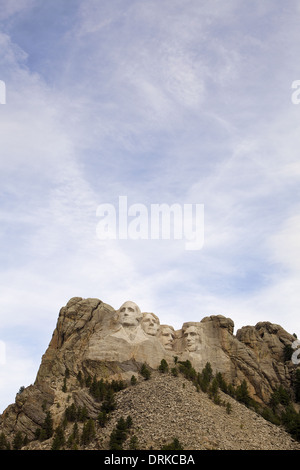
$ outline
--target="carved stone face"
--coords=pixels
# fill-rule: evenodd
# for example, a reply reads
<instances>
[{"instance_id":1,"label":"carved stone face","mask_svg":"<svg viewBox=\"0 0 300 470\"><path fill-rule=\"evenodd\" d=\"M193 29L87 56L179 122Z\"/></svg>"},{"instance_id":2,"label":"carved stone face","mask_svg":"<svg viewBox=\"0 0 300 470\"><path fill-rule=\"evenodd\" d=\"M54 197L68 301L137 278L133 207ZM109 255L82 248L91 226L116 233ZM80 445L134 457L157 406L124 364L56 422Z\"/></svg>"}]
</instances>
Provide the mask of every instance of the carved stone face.
<instances>
[{"instance_id":1,"label":"carved stone face","mask_svg":"<svg viewBox=\"0 0 300 470\"><path fill-rule=\"evenodd\" d=\"M128 301L127 301L120 307L119 312L119 321L124 327L129 326L138 326L139 323L141 318L141 313L139 307L134 302Z\"/></svg>"},{"instance_id":2,"label":"carved stone face","mask_svg":"<svg viewBox=\"0 0 300 470\"><path fill-rule=\"evenodd\" d=\"M164 347L168 350L172 350L173 348L173 344L175 336L174 330L172 327L166 326L162 326L161 328L160 339Z\"/></svg>"},{"instance_id":3,"label":"carved stone face","mask_svg":"<svg viewBox=\"0 0 300 470\"><path fill-rule=\"evenodd\" d=\"M186 349L191 352L197 350L199 345L200 340L198 331L196 326L189 326L189 327L185 329L184 333L185 345Z\"/></svg>"},{"instance_id":4,"label":"carved stone face","mask_svg":"<svg viewBox=\"0 0 300 470\"><path fill-rule=\"evenodd\" d=\"M159 328L160 325L159 320L154 314L150 313L146 313L143 318L142 321L142 327L146 334L153 336L156 336L158 332Z\"/></svg>"}]
</instances>

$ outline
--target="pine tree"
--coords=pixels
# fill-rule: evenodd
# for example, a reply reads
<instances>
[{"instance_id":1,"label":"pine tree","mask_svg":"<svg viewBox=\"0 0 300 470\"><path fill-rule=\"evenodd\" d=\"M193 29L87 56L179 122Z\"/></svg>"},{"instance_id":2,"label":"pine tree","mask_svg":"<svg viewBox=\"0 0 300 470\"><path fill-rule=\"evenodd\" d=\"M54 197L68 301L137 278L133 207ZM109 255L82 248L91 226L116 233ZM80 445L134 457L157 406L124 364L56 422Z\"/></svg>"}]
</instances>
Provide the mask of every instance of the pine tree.
<instances>
[{"instance_id":1,"label":"pine tree","mask_svg":"<svg viewBox=\"0 0 300 470\"><path fill-rule=\"evenodd\" d=\"M48 411L45 418L42 428L39 433L39 439L41 440L45 440L50 438L53 434L53 422L50 411Z\"/></svg>"},{"instance_id":2,"label":"pine tree","mask_svg":"<svg viewBox=\"0 0 300 470\"><path fill-rule=\"evenodd\" d=\"M116 409L116 403L114 393L111 388L107 392L105 399L102 404L101 409L102 412L109 413L114 410Z\"/></svg>"},{"instance_id":3,"label":"pine tree","mask_svg":"<svg viewBox=\"0 0 300 470\"><path fill-rule=\"evenodd\" d=\"M130 440L129 445L129 449L132 450L138 450L138 439L136 435L133 435Z\"/></svg>"},{"instance_id":4,"label":"pine tree","mask_svg":"<svg viewBox=\"0 0 300 470\"><path fill-rule=\"evenodd\" d=\"M232 397L234 398L236 393L236 391L233 385L230 383L227 387L227 394Z\"/></svg>"},{"instance_id":5,"label":"pine tree","mask_svg":"<svg viewBox=\"0 0 300 470\"><path fill-rule=\"evenodd\" d=\"M274 412L275 411L276 411L277 406L280 404L285 406L289 405L291 401L290 396L287 390L281 385L272 393L269 404Z\"/></svg>"},{"instance_id":6,"label":"pine tree","mask_svg":"<svg viewBox=\"0 0 300 470\"><path fill-rule=\"evenodd\" d=\"M77 419L78 415L75 404L73 403L65 409L65 416L67 420L67 421L71 422L75 422Z\"/></svg>"},{"instance_id":7,"label":"pine tree","mask_svg":"<svg viewBox=\"0 0 300 470\"><path fill-rule=\"evenodd\" d=\"M109 419L109 415L105 411L101 411L103 412L100 412L97 418L98 420L98 424L99 422L100 427L105 427L105 426Z\"/></svg>"},{"instance_id":8,"label":"pine tree","mask_svg":"<svg viewBox=\"0 0 300 470\"><path fill-rule=\"evenodd\" d=\"M127 429L128 431L127 425L125 419L121 417L118 422L116 427L112 432L110 436L110 441L109 446L110 450L122 450L123 448L123 444L125 441L127 437Z\"/></svg>"},{"instance_id":9,"label":"pine tree","mask_svg":"<svg viewBox=\"0 0 300 470\"><path fill-rule=\"evenodd\" d=\"M72 434L71 434L74 439L77 439L79 434L78 427L78 425L76 421L73 426Z\"/></svg>"},{"instance_id":10,"label":"pine tree","mask_svg":"<svg viewBox=\"0 0 300 470\"><path fill-rule=\"evenodd\" d=\"M23 437L21 432L19 430L15 435L14 439L13 440L13 449L16 450L20 450L22 448L23 444Z\"/></svg>"},{"instance_id":11,"label":"pine tree","mask_svg":"<svg viewBox=\"0 0 300 470\"><path fill-rule=\"evenodd\" d=\"M164 373L168 371L169 367L167 361L164 359L162 359L158 369L159 369L160 372Z\"/></svg>"},{"instance_id":12,"label":"pine tree","mask_svg":"<svg viewBox=\"0 0 300 470\"><path fill-rule=\"evenodd\" d=\"M241 384L241 385L238 386L236 390L236 399L247 406L249 406L251 401L251 397L250 397L246 380L243 380Z\"/></svg>"},{"instance_id":13,"label":"pine tree","mask_svg":"<svg viewBox=\"0 0 300 470\"><path fill-rule=\"evenodd\" d=\"M210 383L211 380L213 375L211 364L208 362L207 362L202 372L203 379L209 383Z\"/></svg>"},{"instance_id":14,"label":"pine tree","mask_svg":"<svg viewBox=\"0 0 300 470\"><path fill-rule=\"evenodd\" d=\"M182 445L178 439L179 438L173 438L173 441L170 443L163 446L162 447L161 449L164 450L183 450L183 446Z\"/></svg>"},{"instance_id":15,"label":"pine tree","mask_svg":"<svg viewBox=\"0 0 300 470\"><path fill-rule=\"evenodd\" d=\"M60 450L65 444L65 440L63 428L60 426L57 427L55 431L55 436L52 443L51 450Z\"/></svg>"},{"instance_id":16,"label":"pine tree","mask_svg":"<svg viewBox=\"0 0 300 470\"><path fill-rule=\"evenodd\" d=\"M223 392L227 394L228 392L228 386L221 373L219 372L217 373L216 374L216 379L218 383L219 387Z\"/></svg>"},{"instance_id":17,"label":"pine tree","mask_svg":"<svg viewBox=\"0 0 300 470\"><path fill-rule=\"evenodd\" d=\"M72 432L69 437L67 443L67 447L73 450L77 450L78 438L79 436L78 425L76 421L73 426L73 428Z\"/></svg>"},{"instance_id":18,"label":"pine tree","mask_svg":"<svg viewBox=\"0 0 300 470\"><path fill-rule=\"evenodd\" d=\"M232 407L231 403L227 402L226 405L226 410L227 414L230 414L232 409Z\"/></svg>"},{"instance_id":19,"label":"pine tree","mask_svg":"<svg viewBox=\"0 0 300 470\"><path fill-rule=\"evenodd\" d=\"M218 382L216 378L214 378L211 383L209 390L209 395L212 400L213 398L214 403L219 405L221 402L221 400L219 394L218 395L219 386Z\"/></svg>"},{"instance_id":20,"label":"pine tree","mask_svg":"<svg viewBox=\"0 0 300 470\"><path fill-rule=\"evenodd\" d=\"M149 380L151 375L151 371L150 370L144 362L141 368L141 372L140 370L142 376L146 379L144 380Z\"/></svg>"},{"instance_id":21,"label":"pine tree","mask_svg":"<svg viewBox=\"0 0 300 470\"><path fill-rule=\"evenodd\" d=\"M89 390L93 397L97 400L99 400L99 392L98 383L95 375L91 384Z\"/></svg>"},{"instance_id":22,"label":"pine tree","mask_svg":"<svg viewBox=\"0 0 300 470\"><path fill-rule=\"evenodd\" d=\"M95 429L95 425L93 420L92 419L88 419L86 423L84 424L82 433L81 438L81 444L86 445L88 445L94 438L96 434Z\"/></svg>"},{"instance_id":23,"label":"pine tree","mask_svg":"<svg viewBox=\"0 0 300 470\"><path fill-rule=\"evenodd\" d=\"M122 450L123 448L123 444L122 440L119 439L119 435L117 430L115 428L110 435L109 445L109 449L112 450Z\"/></svg>"},{"instance_id":24,"label":"pine tree","mask_svg":"<svg viewBox=\"0 0 300 470\"><path fill-rule=\"evenodd\" d=\"M137 377L136 379L135 375L132 375L131 380L131 385L134 385L132 386L136 385L137 381Z\"/></svg>"},{"instance_id":25,"label":"pine tree","mask_svg":"<svg viewBox=\"0 0 300 470\"><path fill-rule=\"evenodd\" d=\"M85 386L84 385L84 381L83 378L82 373L80 370L77 374L77 379L81 387Z\"/></svg>"}]
</instances>

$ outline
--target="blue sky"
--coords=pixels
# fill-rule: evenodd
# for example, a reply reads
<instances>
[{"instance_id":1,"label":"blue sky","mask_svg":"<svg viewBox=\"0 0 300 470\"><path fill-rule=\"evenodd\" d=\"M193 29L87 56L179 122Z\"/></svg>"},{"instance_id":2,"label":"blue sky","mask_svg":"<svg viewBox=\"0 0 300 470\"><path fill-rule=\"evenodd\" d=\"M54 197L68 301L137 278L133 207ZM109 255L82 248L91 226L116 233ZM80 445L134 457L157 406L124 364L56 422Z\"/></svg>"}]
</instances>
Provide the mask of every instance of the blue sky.
<instances>
[{"instance_id":1,"label":"blue sky","mask_svg":"<svg viewBox=\"0 0 300 470\"><path fill-rule=\"evenodd\" d=\"M299 1L185 0L100 0L0 0L0 79L6 83L6 105L0 105L0 243L0 340L6 344L6 364L0 366L0 412L12 402L20 386L33 384L41 358L51 338L60 308L73 296L96 297L117 308L126 300L133 300L145 311L154 311L162 321L179 329L185 320L199 321L207 315L222 314L233 319L236 328L266 320L280 324L291 333L300 334L299 308L300 304L299 182L300 178L300 106L291 103L292 81L300 79L299 58ZM205 204L205 244L201 251L186 251L181 240L97 240L97 205L104 203L116 204L121 195L127 195L129 204L180 203Z\"/></svg>"}]
</instances>

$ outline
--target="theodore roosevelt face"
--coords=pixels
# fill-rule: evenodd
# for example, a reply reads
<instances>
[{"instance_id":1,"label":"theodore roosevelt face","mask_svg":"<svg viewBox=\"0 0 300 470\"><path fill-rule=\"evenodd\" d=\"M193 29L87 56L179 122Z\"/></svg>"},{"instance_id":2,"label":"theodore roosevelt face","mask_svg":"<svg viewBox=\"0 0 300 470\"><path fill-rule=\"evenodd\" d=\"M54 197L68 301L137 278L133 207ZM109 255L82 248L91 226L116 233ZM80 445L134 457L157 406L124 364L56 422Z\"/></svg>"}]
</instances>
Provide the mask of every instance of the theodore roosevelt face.
<instances>
[{"instance_id":1,"label":"theodore roosevelt face","mask_svg":"<svg viewBox=\"0 0 300 470\"><path fill-rule=\"evenodd\" d=\"M142 328L144 329L145 333L152 336L156 336L158 332L160 324L158 317L152 313L145 313L144 316L142 320Z\"/></svg>"},{"instance_id":2,"label":"theodore roosevelt face","mask_svg":"<svg viewBox=\"0 0 300 470\"><path fill-rule=\"evenodd\" d=\"M175 333L173 328L169 326L165 325L164 324L161 328L160 339L164 347L168 350L172 350L173 348L173 344L175 336Z\"/></svg>"}]
</instances>

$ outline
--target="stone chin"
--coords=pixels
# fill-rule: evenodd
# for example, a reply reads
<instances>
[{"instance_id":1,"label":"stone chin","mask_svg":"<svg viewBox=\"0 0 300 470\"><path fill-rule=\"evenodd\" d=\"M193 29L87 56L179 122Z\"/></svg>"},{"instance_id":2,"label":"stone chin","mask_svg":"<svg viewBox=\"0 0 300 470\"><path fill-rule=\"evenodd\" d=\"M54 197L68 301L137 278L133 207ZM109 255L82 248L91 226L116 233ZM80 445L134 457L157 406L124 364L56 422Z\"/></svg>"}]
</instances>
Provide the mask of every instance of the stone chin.
<instances>
[{"instance_id":1,"label":"stone chin","mask_svg":"<svg viewBox=\"0 0 300 470\"><path fill-rule=\"evenodd\" d=\"M157 334L158 329L155 327L147 327L149 328L145 329L145 333L151 336L156 336Z\"/></svg>"}]
</instances>

